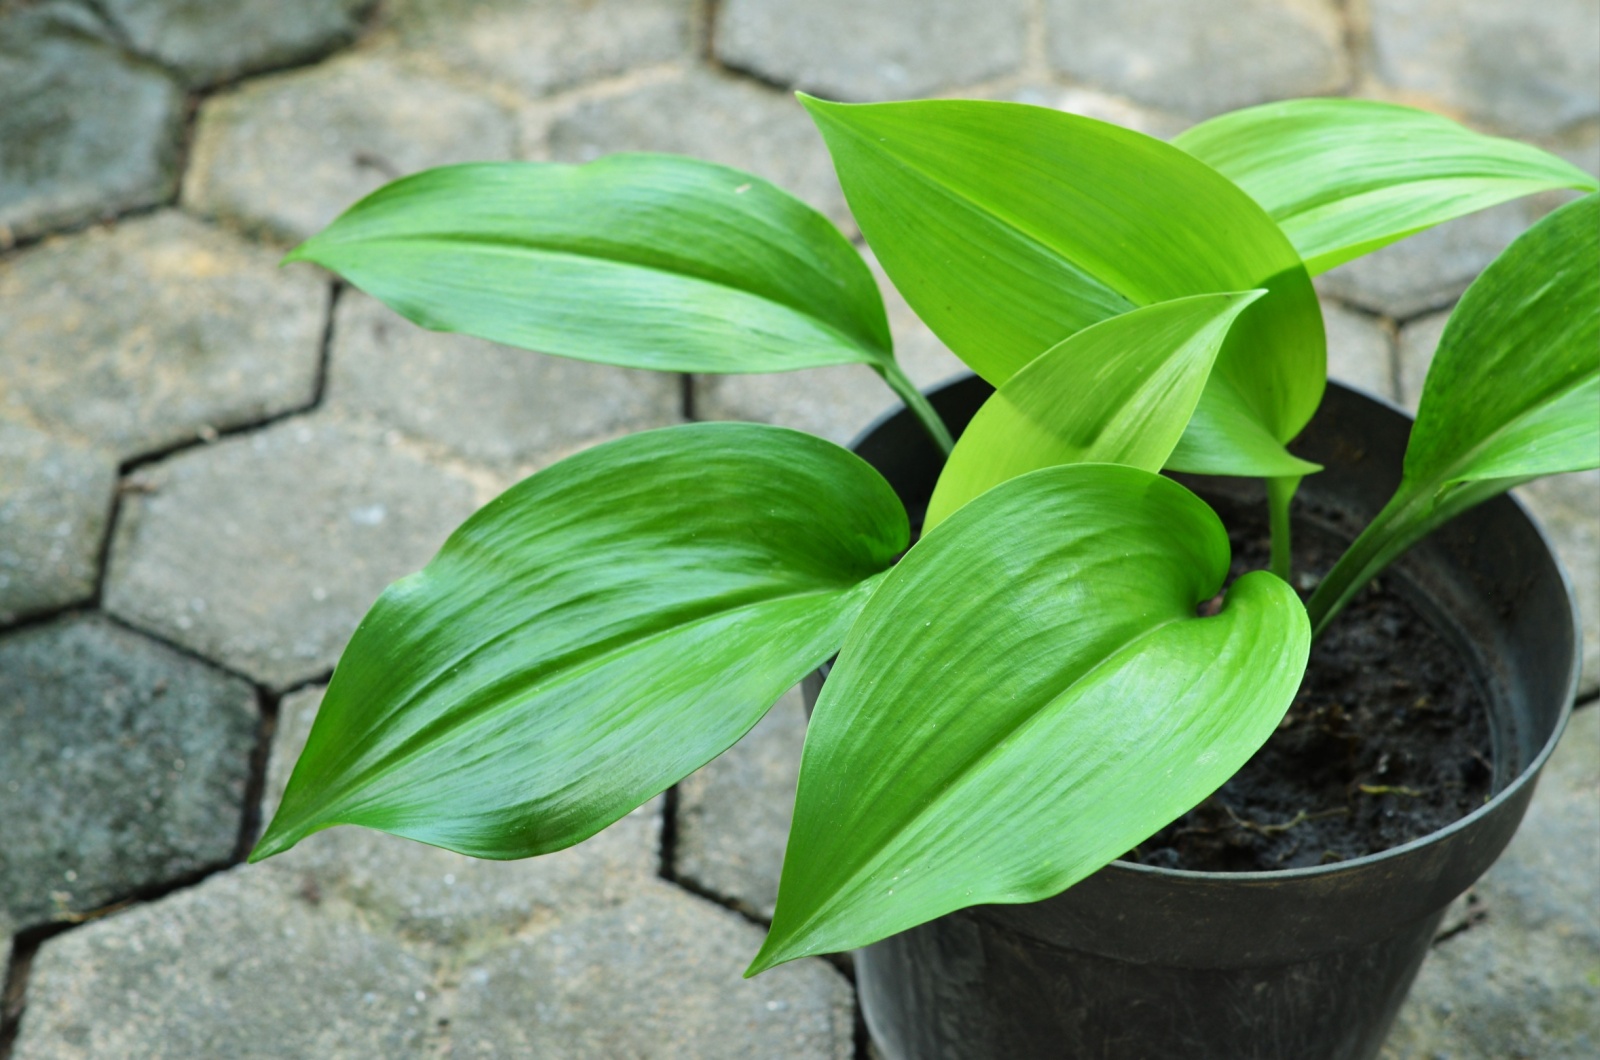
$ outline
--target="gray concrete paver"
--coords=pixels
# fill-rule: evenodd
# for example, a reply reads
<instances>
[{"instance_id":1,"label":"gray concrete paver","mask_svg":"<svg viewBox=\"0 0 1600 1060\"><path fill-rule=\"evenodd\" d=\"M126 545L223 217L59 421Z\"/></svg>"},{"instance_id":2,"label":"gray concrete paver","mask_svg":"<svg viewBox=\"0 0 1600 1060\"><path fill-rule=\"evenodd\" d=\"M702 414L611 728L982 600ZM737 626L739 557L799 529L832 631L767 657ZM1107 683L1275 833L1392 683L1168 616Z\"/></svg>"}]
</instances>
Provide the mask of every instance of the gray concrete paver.
<instances>
[{"instance_id":1,"label":"gray concrete paver","mask_svg":"<svg viewBox=\"0 0 1600 1060\"><path fill-rule=\"evenodd\" d=\"M366 194L396 178L421 169L460 162L506 160L514 155L515 127L509 112L494 100L415 70L392 54L355 53L310 68L256 79L207 99L200 110L181 200L187 209L281 241L296 242L316 233Z\"/></svg>"},{"instance_id":2,"label":"gray concrete paver","mask_svg":"<svg viewBox=\"0 0 1600 1060\"><path fill-rule=\"evenodd\" d=\"M0 637L0 835L0 913L21 927L70 918L142 889L171 882L231 858L238 840L250 757L256 743L257 713L254 692L247 684L97 616L64 618Z\"/></svg>"},{"instance_id":3,"label":"gray concrete paver","mask_svg":"<svg viewBox=\"0 0 1600 1060\"><path fill-rule=\"evenodd\" d=\"M177 84L159 68L121 54L106 26L83 5L54 0L33 6L15 6L0 12L0 250L19 239L167 200L176 188L178 155L183 115L183 96Z\"/></svg>"},{"instance_id":4,"label":"gray concrete paver","mask_svg":"<svg viewBox=\"0 0 1600 1060\"><path fill-rule=\"evenodd\" d=\"M769 921L773 915L790 824L807 721L799 686L784 694L757 726L734 746L679 784L675 870L678 876L706 892L733 903L744 912Z\"/></svg>"},{"instance_id":5,"label":"gray concrete paver","mask_svg":"<svg viewBox=\"0 0 1600 1060\"><path fill-rule=\"evenodd\" d=\"M283 876L242 867L214 876L197 886L47 940L34 959L15 1060L215 1060L220 1057L248 1060L406 1060L431 1056L437 999L434 966L426 955L392 935L369 929L353 909L296 886Z\"/></svg>"},{"instance_id":6,"label":"gray concrete paver","mask_svg":"<svg viewBox=\"0 0 1600 1060\"><path fill-rule=\"evenodd\" d=\"M356 290L342 296L336 314L329 372L328 407L334 411L371 418L417 438L438 443L464 459L504 470L524 468L583 442L627 431L665 426L680 420L683 384L676 374L625 369L516 349L465 336L426 331Z\"/></svg>"},{"instance_id":7,"label":"gray concrete paver","mask_svg":"<svg viewBox=\"0 0 1600 1060\"><path fill-rule=\"evenodd\" d=\"M264 861L253 870L284 875L303 891L339 897L362 910L371 922L385 924L408 937L460 949L481 948L485 941L508 936L532 921L560 920L589 909L616 906L659 870L661 799L655 799L578 846L536 858L511 862L480 860L364 828L340 827L316 833L285 854ZM262 822L269 821L312 726L324 690L314 687L285 698L280 708L263 801Z\"/></svg>"},{"instance_id":8,"label":"gray concrete paver","mask_svg":"<svg viewBox=\"0 0 1600 1060\"><path fill-rule=\"evenodd\" d=\"M1481 121L1530 134L1554 133L1600 114L1600 8L1590 0L1547 0L1534 4L1489 0L1368 0L1371 38L1378 77L1405 92L1426 94Z\"/></svg>"},{"instance_id":9,"label":"gray concrete paver","mask_svg":"<svg viewBox=\"0 0 1600 1060\"><path fill-rule=\"evenodd\" d=\"M1177 5L1158 0L1125 0L1111 5L1098 0L1045 0L1048 56L1055 70L1087 85L1119 93L1146 104L1197 118L1281 98L1338 93L1346 87L1351 76L1338 4L1330 0L1189 0Z\"/></svg>"},{"instance_id":10,"label":"gray concrete paver","mask_svg":"<svg viewBox=\"0 0 1600 1060\"><path fill-rule=\"evenodd\" d=\"M98 579L100 553L114 499L118 467L109 454L0 419L0 623L85 601L93 595Z\"/></svg>"},{"instance_id":11,"label":"gray concrete paver","mask_svg":"<svg viewBox=\"0 0 1600 1060\"><path fill-rule=\"evenodd\" d=\"M274 688L284 688L328 672L362 616L389 582L423 567L453 529L476 508L476 494L468 480L423 461L381 438L326 416L293 418L249 435L186 451L141 471L141 490L128 494L115 531L104 606L134 626L147 629Z\"/></svg>"},{"instance_id":12,"label":"gray concrete paver","mask_svg":"<svg viewBox=\"0 0 1600 1060\"><path fill-rule=\"evenodd\" d=\"M359 29L359 16L374 0L234 0L228 3L195 3L190 0L98 0L101 8L117 24L134 50L180 72L190 85L205 86L258 71L314 59L352 41Z\"/></svg>"},{"instance_id":13,"label":"gray concrete paver","mask_svg":"<svg viewBox=\"0 0 1600 1060\"><path fill-rule=\"evenodd\" d=\"M0 263L0 416L91 442L124 461L215 431L241 426L308 404L315 396L326 310L327 284L311 270L278 271L274 254L173 210L165 211L45 242Z\"/></svg>"},{"instance_id":14,"label":"gray concrete paver","mask_svg":"<svg viewBox=\"0 0 1600 1060\"><path fill-rule=\"evenodd\" d=\"M760 945L761 931L731 913L658 880L650 880L618 906L538 926L461 969L451 1032L454 1045L462 1054L478 1057L546 1056L590 1060L649 1056L739 1060L755 1056L844 1060L852 1055L853 1009L848 982L828 964L814 958L785 965L748 980L739 976Z\"/></svg>"},{"instance_id":15,"label":"gray concrete paver","mask_svg":"<svg viewBox=\"0 0 1600 1060\"><path fill-rule=\"evenodd\" d=\"M1506 853L1473 889L1480 922L1434 945L1383 1053L1383 1060L1505 1060L1511 1058L1582 1060L1600 1052L1600 870L1600 708L1580 709L1546 768L1524 822Z\"/></svg>"},{"instance_id":16,"label":"gray concrete paver","mask_svg":"<svg viewBox=\"0 0 1600 1060\"><path fill-rule=\"evenodd\" d=\"M691 58L696 42L697 3L693 0L394 0L385 7L385 19L406 49L445 67L535 98L572 86L618 75L642 66Z\"/></svg>"},{"instance_id":17,"label":"gray concrete paver","mask_svg":"<svg viewBox=\"0 0 1600 1060\"><path fill-rule=\"evenodd\" d=\"M733 68L752 72L762 79L844 101L874 101L936 94L1019 71L1026 55L1027 0L990 0L980 5L961 0L877 0L869 5L845 0L814 0L803 5L773 0L725 0L718 6L713 41L717 60Z\"/></svg>"}]
</instances>

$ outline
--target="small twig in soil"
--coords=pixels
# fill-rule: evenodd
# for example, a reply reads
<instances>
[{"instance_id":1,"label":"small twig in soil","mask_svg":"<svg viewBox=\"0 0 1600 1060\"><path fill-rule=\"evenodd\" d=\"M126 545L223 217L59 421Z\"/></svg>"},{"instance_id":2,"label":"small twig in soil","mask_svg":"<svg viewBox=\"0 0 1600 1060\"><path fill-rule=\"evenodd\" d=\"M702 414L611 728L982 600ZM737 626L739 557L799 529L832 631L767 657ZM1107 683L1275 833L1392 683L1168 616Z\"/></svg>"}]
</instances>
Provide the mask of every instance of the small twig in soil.
<instances>
[{"instance_id":1,"label":"small twig in soil","mask_svg":"<svg viewBox=\"0 0 1600 1060\"><path fill-rule=\"evenodd\" d=\"M1267 836L1284 833L1305 822L1348 813L1344 808L1336 808L1309 814L1303 810L1297 811L1294 817L1286 822L1275 824L1265 824L1239 817L1232 809L1224 804L1222 807L1236 826Z\"/></svg>"},{"instance_id":2,"label":"small twig in soil","mask_svg":"<svg viewBox=\"0 0 1600 1060\"><path fill-rule=\"evenodd\" d=\"M1360 784L1357 789L1362 793L1369 795L1395 795L1407 797L1423 797L1425 793L1405 786L1378 785Z\"/></svg>"}]
</instances>

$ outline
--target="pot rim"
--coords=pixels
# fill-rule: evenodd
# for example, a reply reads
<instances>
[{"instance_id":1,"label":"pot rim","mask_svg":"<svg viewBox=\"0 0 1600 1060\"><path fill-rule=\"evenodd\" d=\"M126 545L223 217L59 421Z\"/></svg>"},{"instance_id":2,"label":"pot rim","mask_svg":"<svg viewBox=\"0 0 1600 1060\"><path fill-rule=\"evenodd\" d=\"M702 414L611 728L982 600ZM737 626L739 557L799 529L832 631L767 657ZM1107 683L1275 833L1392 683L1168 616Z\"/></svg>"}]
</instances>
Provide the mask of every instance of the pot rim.
<instances>
[{"instance_id":1,"label":"pot rim","mask_svg":"<svg viewBox=\"0 0 1600 1060\"><path fill-rule=\"evenodd\" d=\"M1512 781L1477 808L1443 828L1382 851L1326 865L1277 870L1224 872L1176 869L1145 865L1116 859L1103 866L1098 872L1124 872L1136 875L1202 882L1283 882L1320 879L1358 871L1400 858L1470 828L1534 783L1556 747L1572 716L1582 669L1582 623L1572 579L1544 526L1522 501L1508 491L1484 503L1507 502L1526 519L1552 561L1567 603L1573 635L1573 648L1562 705L1550 736ZM848 448L854 453L864 440L905 410L904 403L896 403L876 417L850 441ZM1328 381L1414 421L1413 414L1392 400L1341 380ZM971 371L952 375L922 389L927 395L977 375Z\"/></svg>"}]
</instances>

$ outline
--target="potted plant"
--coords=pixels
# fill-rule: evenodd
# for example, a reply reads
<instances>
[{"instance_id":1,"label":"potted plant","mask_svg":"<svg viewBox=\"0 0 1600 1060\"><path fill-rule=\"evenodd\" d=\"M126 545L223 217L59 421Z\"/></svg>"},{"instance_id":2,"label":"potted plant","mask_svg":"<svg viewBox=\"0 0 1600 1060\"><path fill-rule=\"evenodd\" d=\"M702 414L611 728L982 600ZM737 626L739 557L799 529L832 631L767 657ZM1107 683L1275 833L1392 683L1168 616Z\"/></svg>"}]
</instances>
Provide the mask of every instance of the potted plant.
<instances>
[{"instance_id":1,"label":"potted plant","mask_svg":"<svg viewBox=\"0 0 1600 1060\"><path fill-rule=\"evenodd\" d=\"M1514 671L1506 700L1530 704L1517 771L1467 823L1363 863L1394 923L1327 926L1313 914L1357 902L1348 879L1316 869L1241 875L1233 888L1208 876L1111 864L1208 798L1270 740L1300 689L1312 643L1376 574L1445 521L1535 476L1600 464L1600 200L1594 179L1545 153L1406 108L1351 100L1298 100L1220 116L1167 144L1114 126L1021 104L948 100L848 106L801 97L822 130L861 229L906 301L981 378L934 399L966 424L959 441L897 366L875 282L850 244L822 216L755 176L675 156L621 154L586 165L494 164L432 169L381 188L289 256L327 266L421 325L611 364L704 373L867 363L895 390L926 439L900 489L922 517L915 544L905 504L877 470L852 452L792 430L741 423L689 423L601 444L527 478L467 520L428 566L385 591L346 648L279 809L250 858L257 861L333 824L358 824L485 858L526 858L585 840L737 742L784 690L838 653L811 720L775 919L750 974L794 958L876 944L862 984L874 1033L893 1055L1019 1055L1023 1048L1150 1056L1148 1038L1105 1031L1163 1022L1127 1009L1217 1005L1168 978L1118 979L1127 968L1206 968L1206 948L1242 934L1242 969L1220 995L1248 1019L1169 1018L1166 1043L1195 1055L1371 1055L1421 956L1413 938L1504 846L1572 696L1570 601L1537 533L1507 500L1485 526L1535 543L1512 578L1543 580L1533 631L1489 634L1484 665ZM1311 449L1289 450L1324 402L1326 350L1310 275L1467 211L1554 187L1591 192L1535 224L1465 294L1444 334L1402 462L1345 490L1377 514L1303 602L1291 586L1291 503L1303 478L1348 481L1340 462L1381 439L1405 448L1405 423L1334 395L1355 424L1310 429ZM1266 567L1229 579L1229 534L1213 508L1167 471L1201 483L1263 482ZM1310 987L1368 997L1368 1030L1330 1044L1283 1022L1283 999ZM1570 643L1553 676L1517 655L1518 644L1557 634ZM1261 912L1214 923L1220 890ZM1020 1002L1039 1017L1023 1037L1003 1038ZM1396 856L1423 866L1415 884L1394 884ZM1457 579L1481 589L1506 572L1475 568ZM1206 876L1173 899L1148 884ZM1087 953L1091 973L1057 967L1066 951ZM1110 1004L1080 993L1099 977L1112 987Z\"/></svg>"}]
</instances>

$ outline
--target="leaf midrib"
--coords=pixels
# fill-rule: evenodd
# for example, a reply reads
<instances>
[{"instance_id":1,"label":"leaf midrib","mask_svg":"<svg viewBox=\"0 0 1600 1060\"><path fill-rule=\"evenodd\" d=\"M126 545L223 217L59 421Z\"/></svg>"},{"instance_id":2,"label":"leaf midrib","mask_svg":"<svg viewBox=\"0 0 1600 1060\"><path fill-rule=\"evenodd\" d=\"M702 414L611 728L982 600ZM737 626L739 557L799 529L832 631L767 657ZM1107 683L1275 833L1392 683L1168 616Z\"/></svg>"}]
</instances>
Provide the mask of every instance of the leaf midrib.
<instances>
[{"instance_id":1,"label":"leaf midrib","mask_svg":"<svg viewBox=\"0 0 1600 1060\"><path fill-rule=\"evenodd\" d=\"M975 212L1000 222L1031 244L1064 263L1075 274L1128 302L1130 309L1149 304L1144 301L1136 300L1117 287L1105 281L1073 257L1030 228L1016 221L1010 216L991 207L959 187L941 182L925 168L915 163L891 147L882 150L882 155L918 177L924 184L952 200L965 204ZM834 125L861 142L876 146L873 140L847 123L835 121Z\"/></svg>"},{"instance_id":2,"label":"leaf midrib","mask_svg":"<svg viewBox=\"0 0 1600 1060\"><path fill-rule=\"evenodd\" d=\"M406 738L398 747L367 768L349 775L344 782L327 790L320 801L326 806L353 789L398 770L432 746L525 703L531 692L541 695L602 666L624 653L706 623L744 611L795 600L832 595L846 596L886 572L879 572L851 585L826 587L777 594L727 606L714 606L640 638L619 632L609 645L598 650L573 649L564 660L551 662L538 677L520 682L517 694L501 694L468 712L457 711L443 715ZM426 682L389 713L389 717L406 709L463 664L489 648L516 635L539 618L534 615L452 659L449 664L437 668ZM512 672L495 681L496 688L520 676Z\"/></svg>"},{"instance_id":3,"label":"leaf midrib","mask_svg":"<svg viewBox=\"0 0 1600 1060\"><path fill-rule=\"evenodd\" d=\"M838 338L841 344L858 349L867 355L864 363L876 363L893 360L892 339L889 347L881 347L845 331L835 322L822 317L806 307L735 282L728 282L697 273L639 261L620 253L579 252L548 247L528 239L496 236L491 234L451 232L426 232L382 237L366 236L332 243L331 248L378 247L385 245L422 245L437 244L449 247L460 245L485 252L499 252L510 256L529 257L542 256L580 263L598 262L662 275L681 282L685 281L736 292L802 316Z\"/></svg>"}]
</instances>

